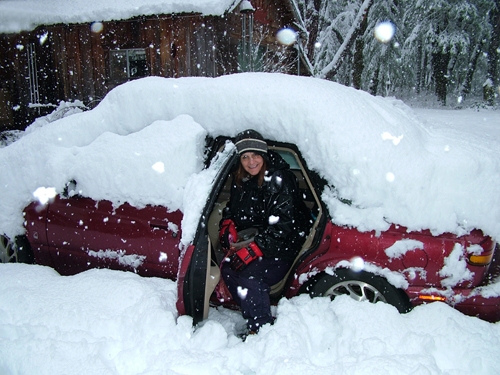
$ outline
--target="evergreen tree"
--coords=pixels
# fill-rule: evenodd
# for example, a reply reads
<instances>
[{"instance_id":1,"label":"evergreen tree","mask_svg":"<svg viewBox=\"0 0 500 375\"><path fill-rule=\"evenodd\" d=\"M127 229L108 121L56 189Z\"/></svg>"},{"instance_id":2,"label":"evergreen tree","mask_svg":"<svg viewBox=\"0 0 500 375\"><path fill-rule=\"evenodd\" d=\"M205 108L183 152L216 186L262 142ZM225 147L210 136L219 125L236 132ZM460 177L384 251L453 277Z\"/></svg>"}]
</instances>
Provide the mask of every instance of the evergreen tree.
<instances>
[{"instance_id":1,"label":"evergreen tree","mask_svg":"<svg viewBox=\"0 0 500 375\"><path fill-rule=\"evenodd\" d=\"M396 2L392 0L386 1L376 1L371 8L367 20L367 28L362 38L364 48L363 52L364 64L364 69L361 73L361 83L360 88L373 94L391 95L396 89L397 85L405 81L401 67L400 46L399 38L401 33L399 29L401 14ZM392 37L378 34L377 29L384 27L393 27L394 34Z\"/></svg>"},{"instance_id":2,"label":"evergreen tree","mask_svg":"<svg viewBox=\"0 0 500 375\"><path fill-rule=\"evenodd\" d=\"M449 96L454 95L458 100L473 95L478 96L485 82L487 100L492 104L496 95L496 88L499 84L500 36L500 0L336 0L290 0L294 10L299 37L297 44L303 73L332 80L377 94L386 95L413 93L419 94L434 93L441 104L445 105ZM391 40L381 40L374 37L376 26L385 21L391 22L395 27L396 33Z\"/></svg>"}]
</instances>

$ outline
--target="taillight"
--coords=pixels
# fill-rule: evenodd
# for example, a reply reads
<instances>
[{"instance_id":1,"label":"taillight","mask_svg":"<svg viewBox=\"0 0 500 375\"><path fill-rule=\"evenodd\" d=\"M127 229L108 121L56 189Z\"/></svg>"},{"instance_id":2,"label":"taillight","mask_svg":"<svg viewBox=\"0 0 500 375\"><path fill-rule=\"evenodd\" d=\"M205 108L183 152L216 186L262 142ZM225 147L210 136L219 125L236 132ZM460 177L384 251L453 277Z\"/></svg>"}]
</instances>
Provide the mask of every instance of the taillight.
<instances>
[{"instance_id":1,"label":"taillight","mask_svg":"<svg viewBox=\"0 0 500 375\"><path fill-rule=\"evenodd\" d=\"M483 266L487 265L491 263L493 257L493 253L489 253L491 254L481 255L469 255L468 259L468 263L472 265L479 266Z\"/></svg>"},{"instance_id":2,"label":"taillight","mask_svg":"<svg viewBox=\"0 0 500 375\"><path fill-rule=\"evenodd\" d=\"M428 301L432 302L437 301L446 302L446 297L442 296L427 294L422 294L418 296L419 299L423 301Z\"/></svg>"},{"instance_id":3,"label":"taillight","mask_svg":"<svg viewBox=\"0 0 500 375\"><path fill-rule=\"evenodd\" d=\"M494 251L496 243L490 237L486 237L479 245L474 245L469 248L468 249L467 259L469 264L476 266L485 266L491 263L492 259L493 259ZM482 248L479 252L472 249L475 246Z\"/></svg>"}]
</instances>

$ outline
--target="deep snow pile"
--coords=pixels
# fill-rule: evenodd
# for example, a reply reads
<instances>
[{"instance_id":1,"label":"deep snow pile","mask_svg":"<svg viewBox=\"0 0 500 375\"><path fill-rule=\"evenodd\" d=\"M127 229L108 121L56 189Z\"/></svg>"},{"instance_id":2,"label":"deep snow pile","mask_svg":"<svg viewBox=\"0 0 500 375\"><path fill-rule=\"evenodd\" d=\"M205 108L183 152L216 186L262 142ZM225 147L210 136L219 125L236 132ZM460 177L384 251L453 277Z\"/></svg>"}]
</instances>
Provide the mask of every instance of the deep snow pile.
<instances>
[{"instance_id":1,"label":"deep snow pile","mask_svg":"<svg viewBox=\"0 0 500 375\"><path fill-rule=\"evenodd\" d=\"M356 302L348 297L339 297L332 302L327 298L310 298L304 295L288 300L282 299L276 309L277 320L274 326L264 326L259 333L243 342L235 335L244 324L240 313L222 308L210 310L209 319L195 330L189 316L178 317L175 309L176 285L173 281L140 277L132 273L106 270L93 270L69 277L60 276L50 268L18 264L0 264L0 374L36 375L135 375L140 374L157 375L244 375L301 375L308 374L365 375L443 375L499 375L498 358L500 351L500 323L493 324L463 315L445 304L438 302L418 307L408 314L400 315L394 307L383 303L373 304Z\"/></svg>"},{"instance_id":2,"label":"deep snow pile","mask_svg":"<svg viewBox=\"0 0 500 375\"><path fill-rule=\"evenodd\" d=\"M181 209L186 214L185 230L196 225L199 215L197 205L188 211L184 203L205 194L208 184L188 182L198 178L202 165L202 144L206 135L234 135L243 129L254 128L270 138L297 144L309 165L332 184L322 193L334 222L357 227L361 230L385 230L392 222L406 226L411 230L431 229L434 233L451 232L460 234L473 228L480 228L496 239L500 237L500 137L487 133L465 131L422 121L402 101L378 97L324 80L275 74L250 73L211 78L166 79L154 77L133 81L116 88L93 110L68 117L29 131L22 139L0 150L0 229L11 236L23 232L21 209L34 199L32 194L40 187L62 191L68 181L76 179L83 194L98 199L108 199L117 204L126 201L138 206L153 203ZM352 205L342 204L338 197L352 201Z\"/></svg>"}]
</instances>

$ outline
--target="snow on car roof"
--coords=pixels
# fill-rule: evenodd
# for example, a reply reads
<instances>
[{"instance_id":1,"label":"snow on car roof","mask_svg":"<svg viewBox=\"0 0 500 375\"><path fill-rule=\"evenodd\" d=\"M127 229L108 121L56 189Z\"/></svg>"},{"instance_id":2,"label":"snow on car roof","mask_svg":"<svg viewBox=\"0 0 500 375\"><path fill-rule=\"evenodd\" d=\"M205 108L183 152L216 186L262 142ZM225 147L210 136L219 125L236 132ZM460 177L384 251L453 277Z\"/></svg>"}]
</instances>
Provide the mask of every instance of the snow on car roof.
<instances>
[{"instance_id":1,"label":"snow on car roof","mask_svg":"<svg viewBox=\"0 0 500 375\"><path fill-rule=\"evenodd\" d=\"M37 128L28 128L24 137L0 150L0 229L11 235L22 231L21 209L34 199L33 192L40 187L52 187L60 193L67 181L75 179L85 195L98 199L108 199L117 204L127 201L134 205L159 204L184 211L194 226L200 212L186 212L186 200L199 195L196 189L208 190L199 180L203 164L203 145L206 134L235 136L241 130L252 128L262 133L266 138L296 144L310 167L329 182L322 195L333 221L338 224L354 226L362 230L384 230L392 223L403 225L412 230L430 229L435 234L446 232L461 234L478 227L496 239L500 239L500 143L498 138L423 123L408 106L396 99L378 97L325 80L270 73L245 73L212 78L184 78L174 79L151 77L129 82L112 90L95 109L67 117ZM344 204L345 199L352 201L352 205ZM188 182L198 178L196 185Z\"/></svg>"}]
</instances>

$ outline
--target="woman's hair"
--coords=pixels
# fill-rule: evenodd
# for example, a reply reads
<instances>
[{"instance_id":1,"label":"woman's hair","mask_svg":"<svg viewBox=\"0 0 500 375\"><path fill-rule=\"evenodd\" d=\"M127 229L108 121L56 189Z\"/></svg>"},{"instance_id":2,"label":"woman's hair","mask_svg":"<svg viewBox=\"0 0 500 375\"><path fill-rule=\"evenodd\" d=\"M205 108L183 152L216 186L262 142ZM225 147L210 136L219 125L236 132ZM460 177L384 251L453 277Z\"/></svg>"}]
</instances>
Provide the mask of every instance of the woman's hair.
<instances>
[{"instance_id":1,"label":"woman's hair","mask_svg":"<svg viewBox=\"0 0 500 375\"><path fill-rule=\"evenodd\" d=\"M239 189L241 187L244 179L252 177L248 174L248 173L244 168L240 160L239 162L235 172L234 173L234 180ZM263 162L262 167L258 175L256 176L257 180L258 186L262 186L266 172L267 168L267 165L266 158L263 157Z\"/></svg>"}]
</instances>

